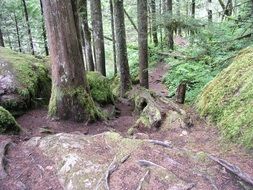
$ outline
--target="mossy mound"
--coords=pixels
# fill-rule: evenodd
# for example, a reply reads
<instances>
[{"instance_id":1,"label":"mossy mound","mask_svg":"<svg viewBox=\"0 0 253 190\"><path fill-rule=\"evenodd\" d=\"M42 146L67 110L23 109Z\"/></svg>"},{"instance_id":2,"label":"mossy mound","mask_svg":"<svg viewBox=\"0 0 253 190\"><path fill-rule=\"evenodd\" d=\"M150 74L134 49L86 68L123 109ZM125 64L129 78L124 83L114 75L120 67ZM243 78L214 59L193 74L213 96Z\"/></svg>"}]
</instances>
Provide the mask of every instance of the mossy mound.
<instances>
[{"instance_id":1,"label":"mossy mound","mask_svg":"<svg viewBox=\"0 0 253 190\"><path fill-rule=\"evenodd\" d=\"M31 55L27 55L15 52L5 48L0 48L0 105L2 106L15 115L21 114L33 105L37 105L39 103L47 103L50 97L51 85L51 80L49 76L49 71L46 65L43 60L37 59Z\"/></svg>"},{"instance_id":2,"label":"mossy mound","mask_svg":"<svg viewBox=\"0 0 253 190\"><path fill-rule=\"evenodd\" d=\"M0 105L0 134L9 134L18 133L20 131L20 127L19 126L16 122L14 117L6 110L2 107Z\"/></svg>"},{"instance_id":3,"label":"mossy mound","mask_svg":"<svg viewBox=\"0 0 253 190\"><path fill-rule=\"evenodd\" d=\"M87 77L90 88L90 90L93 100L98 103L102 104L106 104L113 103L114 101L113 95L112 92L110 85L110 80L105 77L99 73L97 72L87 72Z\"/></svg>"},{"instance_id":4,"label":"mossy mound","mask_svg":"<svg viewBox=\"0 0 253 190\"><path fill-rule=\"evenodd\" d=\"M199 96L197 100L197 107L202 116L208 116L213 122L217 123L225 137L234 141L235 142L242 144L249 148L253 148L253 84L252 86L253 78L253 48L251 47L245 49L241 51L230 66L224 70L212 81L205 87L203 91Z\"/></svg>"}]
</instances>

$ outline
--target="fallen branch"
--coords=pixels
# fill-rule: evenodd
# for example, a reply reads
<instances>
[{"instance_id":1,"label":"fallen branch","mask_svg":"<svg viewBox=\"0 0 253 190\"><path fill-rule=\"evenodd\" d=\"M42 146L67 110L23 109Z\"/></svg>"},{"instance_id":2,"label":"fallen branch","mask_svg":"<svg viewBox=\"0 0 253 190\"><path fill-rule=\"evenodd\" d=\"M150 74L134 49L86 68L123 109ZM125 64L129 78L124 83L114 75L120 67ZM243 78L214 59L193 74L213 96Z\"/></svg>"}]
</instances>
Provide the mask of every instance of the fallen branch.
<instances>
[{"instance_id":1,"label":"fallen branch","mask_svg":"<svg viewBox=\"0 0 253 190\"><path fill-rule=\"evenodd\" d=\"M118 165L116 162L117 158L116 160L116 156L115 156L112 162L109 166L107 171L106 172L105 179L106 185L105 183L106 189L106 190L110 190L109 184L110 178L110 176L116 169L117 171Z\"/></svg>"},{"instance_id":2,"label":"fallen branch","mask_svg":"<svg viewBox=\"0 0 253 190\"><path fill-rule=\"evenodd\" d=\"M139 160L138 162L141 167L147 167L154 166L159 167L165 169L167 168L163 168L165 167L159 165L147 160Z\"/></svg>"},{"instance_id":3,"label":"fallen branch","mask_svg":"<svg viewBox=\"0 0 253 190\"><path fill-rule=\"evenodd\" d=\"M209 158L214 161L216 162L227 170L231 173L240 178L240 179L253 187L253 178L249 175L248 174L243 172L240 168L226 161L227 160L220 159L211 155L209 155Z\"/></svg>"},{"instance_id":4,"label":"fallen branch","mask_svg":"<svg viewBox=\"0 0 253 190\"><path fill-rule=\"evenodd\" d=\"M147 176L149 175L150 171L148 170L143 177L142 177L136 190L141 190L142 188L142 186Z\"/></svg>"},{"instance_id":5,"label":"fallen branch","mask_svg":"<svg viewBox=\"0 0 253 190\"><path fill-rule=\"evenodd\" d=\"M168 148L172 148L172 144L170 142L166 142L165 140L165 142L157 140L149 140L147 141L153 144L162 146Z\"/></svg>"}]
</instances>

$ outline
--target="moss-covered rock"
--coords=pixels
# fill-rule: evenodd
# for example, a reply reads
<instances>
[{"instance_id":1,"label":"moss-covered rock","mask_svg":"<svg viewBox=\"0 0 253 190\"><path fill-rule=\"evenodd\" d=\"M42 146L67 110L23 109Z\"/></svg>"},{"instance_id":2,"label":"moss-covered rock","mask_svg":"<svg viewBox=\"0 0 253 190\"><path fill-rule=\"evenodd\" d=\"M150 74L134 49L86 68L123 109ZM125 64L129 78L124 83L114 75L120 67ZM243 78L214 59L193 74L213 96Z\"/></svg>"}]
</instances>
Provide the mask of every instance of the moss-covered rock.
<instances>
[{"instance_id":1,"label":"moss-covered rock","mask_svg":"<svg viewBox=\"0 0 253 190\"><path fill-rule=\"evenodd\" d=\"M49 71L46 65L43 61L32 56L14 52L8 49L4 48L0 48L0 105L10 111L13 115L17 115L21 114L29 108L34 105L39 103L43 103L48 102L50 96L51 84L51 80L49 76Z\"/></svg>"},{"instance_id":2,"label":"moss-covered rock","mask_svg":"<svg viewBox=\"0 0 253 190\"><path fill-rule=\"evenodd\" d=\"M96 102L103 104L113 103L114 101L112 91L110 85L110 80L105 77L99 73L97 72L87 72L87 77L90 88L90 90L93 100Z\"/></svg>"},{"instance_id":3,"label":"moss-covered rock","mask_svg":"<svg viewBox=\"0 0 253 190\"><path fill-rule=\"evenodd\" d=\"M20 131L20 127L19 126L16 122L14 117L6 110L2 107L0 105L0 134L9 134L18 133Z\"/></svg>"},{"instance_id":4,"label":"moss-covered rock","mask_svg":"<svg viewBox=\"0 0 253 190\"><path fill-rule=\"evenodd\" d=\"M244 144L246 147L253 148L253 84L252 86L253 78L253 48L251 47L245 49L241 51L230 66L224 70L212 81L205 87L203 91L199 96L197 102L197 107L201 115L209 117L213 122L217 123L222 132L226 138L230 139L237 143Z\"/></svg>"}]
</instances>

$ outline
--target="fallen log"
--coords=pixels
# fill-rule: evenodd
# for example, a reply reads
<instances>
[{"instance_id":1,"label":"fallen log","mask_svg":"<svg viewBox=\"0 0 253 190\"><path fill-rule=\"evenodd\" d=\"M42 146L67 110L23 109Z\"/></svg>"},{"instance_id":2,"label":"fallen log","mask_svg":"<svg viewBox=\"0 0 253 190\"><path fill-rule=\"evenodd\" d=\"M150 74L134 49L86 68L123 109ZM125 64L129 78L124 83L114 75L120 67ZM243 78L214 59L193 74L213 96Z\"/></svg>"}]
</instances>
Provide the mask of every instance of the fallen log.
<instances>
[{"instance_id":1,"label":"fallen log","mask_svg":"<svg viewBox=\"0 0 253 190\"><path fill-rule=\"evenodd\" d=\"M223 167L228 171L239 178L244 182L253 187L253 178L248 174L242 171L239 167L232 164L227 161L216 157L211 155L209 155L209 158L214 161L216 162Z\"/></svg>"}]
</instances>

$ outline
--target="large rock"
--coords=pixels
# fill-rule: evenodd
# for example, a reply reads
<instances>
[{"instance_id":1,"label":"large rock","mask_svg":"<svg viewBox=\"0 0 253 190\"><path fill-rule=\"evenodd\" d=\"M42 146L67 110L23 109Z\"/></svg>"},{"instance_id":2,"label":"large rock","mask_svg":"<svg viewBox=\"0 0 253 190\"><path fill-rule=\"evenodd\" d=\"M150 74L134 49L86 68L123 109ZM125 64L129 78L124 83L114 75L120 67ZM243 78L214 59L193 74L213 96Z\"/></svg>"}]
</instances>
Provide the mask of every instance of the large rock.
<instances>
[{"instance_id":1,"label":"large rock","mask_svg":"<svg viewBox=\"0 0 253 190\"><path fill-rule=\"evenodd\" d=\"M252 47L244 49L240 52L229 67L225 69L212 81L207 85L199 96L197 102L197 106L199 111L201 115L209 118L218 125L222 132L226 138L231 139L235 142L242 144L249 148L253 148L253 88L252 84L253 80L253 48Z\"/></svg>"},{"instance_id":2,"label":"large rock","mask_svg":"<svg viewBox=\"0 0 253 190\"><path fill-rule=\"evenodd\" d=\"M5 48L0 48L0 106L2 106L8 110L15 115L20 115L30 107L39 103L43 103L47 102L50 96L51 85L51 81L48 74L49 71L43 61L35 58L35 57L28 55L17 53Z\"/></svg>"},{"instance_id":3,"label":"large rock","mask_svg":"<svg viewBox=\"0 0 253 190\"><path fill-rule=\"evenodd\" d=\"M14 117L6 110L2 107L0 105L0 134L9 134L18 133L20 131L20 127L19 126L16 122Z\"/></svg>"},{"instance_id":4,"label":"large rock","mask_svg":"<svg viewBox=\"0 0 253 190\"><path fill-rule=\"evenodd\" d=\"M36 147L38 150L42 151L44 155L55 163L53 168L63 188L67 190L92 190L96 189L101 190L107 189L106 186L108 180L109 182L110 189L137 189L142 177L147 176L142 185L143 189L155 189L159 187L162 189L183 189L191 185L183 180L165 167L172 167L178 164L175 162L170 162L171 160L164 159L169 155L162 150L169 148L155 145L146 140L140 140L125 138L116 133L107 132L93 136L87 136L76 134L58 134L40 138L36 137L24 143L24 146ZM160 152L158 156L152 155L153 150ZM170 151L174 154L175 150ZM147 178L149 185L147 185ZM48 168L52 168L50 165Z\"/></svg>"}]
</instances>

